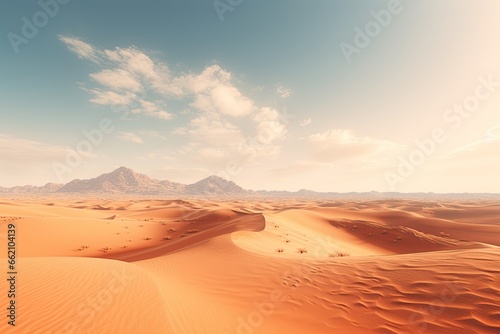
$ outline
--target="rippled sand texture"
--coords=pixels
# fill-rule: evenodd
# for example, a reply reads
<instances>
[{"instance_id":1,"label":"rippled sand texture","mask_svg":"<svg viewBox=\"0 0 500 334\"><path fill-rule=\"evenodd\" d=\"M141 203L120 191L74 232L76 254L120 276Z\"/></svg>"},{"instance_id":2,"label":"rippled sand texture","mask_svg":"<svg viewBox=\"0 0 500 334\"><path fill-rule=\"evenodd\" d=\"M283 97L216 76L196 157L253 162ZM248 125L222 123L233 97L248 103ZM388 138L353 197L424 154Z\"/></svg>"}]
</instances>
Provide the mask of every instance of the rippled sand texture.
<instances>
[{"instance_id":1,"label":"rippled sand texture","mask_svg":"<svg viewBox=\"0 0 500 334\"><path fill-rule=\"evenodd\" d=\"M3 200L0 204L1 263L6 263L6 224L13 221L17 227L18 265L17 327L8 326L5 315L0 325L0 333L149 333L215 334L286 333L404 333L455 334L500 333L500 201L429 202L405 200L381 201L304 201L264 200L260 201L156 200L74 200L54 198L46 199ZM2 305L7 305L7 281L1 280L0 285Z\"/></svg>"}]
</instances>

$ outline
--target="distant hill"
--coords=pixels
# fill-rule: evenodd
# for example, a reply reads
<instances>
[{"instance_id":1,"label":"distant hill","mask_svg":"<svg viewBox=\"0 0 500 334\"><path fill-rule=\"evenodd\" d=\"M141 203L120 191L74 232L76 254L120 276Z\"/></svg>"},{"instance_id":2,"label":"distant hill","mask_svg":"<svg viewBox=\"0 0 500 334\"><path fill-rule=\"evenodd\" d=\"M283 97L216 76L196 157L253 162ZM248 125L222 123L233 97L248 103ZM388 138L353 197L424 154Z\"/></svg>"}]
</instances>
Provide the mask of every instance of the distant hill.
<instances>
[{"instance_id":1,"label":"distant hill","mask_svg":"<svg viewBox=\"0 0 500 334\"><path fill-rule=\"evenodd\" d=\"M44 186L19 186L8 188L0 187L0 194L56 194L61 193L84 194L99 194L103 195L110 194L152 195L189 196L199 196L203 197L220 196L263 198L269 197L276 198L305 198L309 199L332 198L380 199L395 198L410 198L420 200L450 198L450 199L473 198L498 199L500 195L496 194L480 193L476 194L468 193L444 194L428 193L364 192L339 193L335 192L320 192L304 189L294 192L287 191L247 190L241 187L232 181L213 175L192 184L187 185L166 180L159 180L153 179L144 174L138 173L126 167L121 167L111 172L103 174L97 177L84 180L76 179L64 184L49 183Z\"/></svg>"},{"instance_id":2,"label":"distant hill","mask_svg":"<svg viewBox=\"0 0 500 334\"><path fill-rule=\"evenodd\" d=\"M137 173L130 169L125 167L121 167L110 173L103 174L95 178L84 180L76 179L60 187L56 192L89 193L116 193L139 194L158 194L183 192L186 186L178 183L167 181L161 181L153 179L143 174Z\"/></svg>"},{"instance_id":3,"label":"distant hill","mask_svg":"<svg viewBox=\"0 0 500 334\"><path fill-rule=\"evenodd\" d=\"M228 194L248 194L249 192L231 181L226 180L217 176L210 176L193 184L187 185L186 188L187 193L192 195L205 194L221 195Z\"/></svg>"}]
</instances>

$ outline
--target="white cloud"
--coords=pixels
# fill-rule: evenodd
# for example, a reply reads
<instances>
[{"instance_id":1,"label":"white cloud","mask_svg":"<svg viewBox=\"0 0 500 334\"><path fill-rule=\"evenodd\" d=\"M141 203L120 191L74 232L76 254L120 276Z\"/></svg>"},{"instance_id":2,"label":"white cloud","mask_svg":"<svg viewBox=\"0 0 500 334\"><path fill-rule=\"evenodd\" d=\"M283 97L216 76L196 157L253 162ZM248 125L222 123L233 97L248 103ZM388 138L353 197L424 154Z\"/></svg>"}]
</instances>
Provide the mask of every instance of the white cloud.
<instances>
[{"instance_id":1,"label":"white cloud","mask_svg":"<svg viewBox=\"0 0 500 334\"><path fill-rule=\"evenodd\" d=\"M167 112L160 106L155 102L147 101L149 100L140 100L139 102L139 106L130 110L135 114L142 114L146 115L165 120L169 120L173 118L173 115Z\"/></svg>"},{"instance_id":2,"label":"white cloud","mask_svg":"<svg viewBox=\"0 0 500 334\"><path fill-rule=\"evenodd\" d=\"M213 65L204 69L200 74L196 75L191 74L177 78L176 83L188 94L194 94L194 100L191 104L191 106L201 111L218 112L222 114L236 117L247 115L254 109L253 102L239 91L231 82L232 76L230 72L226 71L217 65Z\"/></svg>"},{"instance_id":3,"label":"white cloud","mask_svg":"<svg viewBox=\"0 0 500 334\"><path fill-rule=\"evenodd\" d=\"M129 72L122 69L118 69L114 70L104 70L98 73L90 74L91 78L100 84L116 90L130 90L134 92L141 91L143 87L137 79Z\"/></svg>"},{"instance_id":4,"label":"white cloud","mask_svg":"<svg viewBox=\"0 0 500 334\"><path fill-rule=\"evenodd\" d=\"M163 110L150 98L154 94L159 94L166 99L182 99L191 100L191 106L202 112L216 112L233 117L248 115L254 110L254 102L242 94L232 83L232 74L215 64L207 67L201 72L197 74L191 73L174 76L167 65L159 61L155 61L142 51L132 46L126 49L118 48L111 50L99 50L91 45L76 38L61 36L60 40L66 44L71 51L76 53L80 58L91 60L103 67L101 71L90 74L90 78L101 87L95 87L87 90L95 95L90 102L102 105L127 105L139 98L135 95L139 92L143 92L139 102L142 106L131 111L136 114L141 114L166 120L171 119L172 115Z\"/></svg>"},{"instance_id":5,"label":"white cloud","mask_svg":"<svg viewBox=\"0 0 500 334\"><path fill-rule=\"evenodd\" d=\"M80 40L79 39L67 36L59 36L59 39L67 45L70 50L76 54L80 58L90 60L94 62L100 62L100 52L91 45Z\"/></svg>"},{"instance_id":6,"label":"white cloud","mask_svg":"<svg viewBox=\"0 0 500 334\"><path fill-rule=\"evenodd\" d=\"M239 128L216 113L202 113L190 121L189 128L185 133L186 133L197 142L203 143L204 145L217 146L230 146L227 144L236 145L244 139L244 138Z\"/></svg>"},{"instance_id":7,"label":"white cloud","mask_svg":"<svg viewBox=\"0 0 500 334\"><path fill-rule=\"evenodd\" d=\"M98 89L90 89L89 92L91 92L94 97L90 99L90 102L101 105L114 105L112 106L129 105L138 97L134 94L129 92L119 93L112 91L105 91Z\"/></svg>"},{"instance_id":8,"label":"white cloud","mask_svg":"<svg viewBox=\"0 0 500 334\"><path fill-rule=\"evenodd\" d=\"M284 138L287 131L285 125L281 120L280 115L278 111L272 108L264 107L253 116L253 120L257 122L257 137L262 143L267 144Z\"/></svg>"},{"instance_id":9,"label":"white cloud","mask_svg":"<svg viewBox=\"0 0 500 334\"><path fill-rule=\"evenodd\" d=\"M60 37L70 50L82 58L91 60L101 66L100 70L90 75L91 81L86 84L91 86L84 89L91 93L91 103L128 108L129 115L141 115L169 121L174 118L174 114L166 106L183 104L179 112L185 114L185 105L190 107L187 123L178 125L171 133L175 135L186 137L187 143L177 150L179 154L188 154L217 161L248 156L255 157L279 153L281 142L287 134L287 121L273 108L256 106L253 100L246 96L235 86L232 73L215 64L209 65L199 72L175 73L164 63L154 59L136 47L105 49L101 50L76 38ZM121 135L121 139L139 143L143 140L137 135L126 133ZM277 89L281 96L290 97L291 91L280 85Z\"/></svg>"},{"instance_id":10,"label":"white cloud","mask_svg":"<svg viewBox=\"0 0 500 334\"><path fill-rule=\"evenodd\" d=\"M139 132L141 133L141 134L149 137L154 138L166 140L167 138L163 135L160 133L156 131L150 130L144 130Z\"/></svg>"},{"instance_id":11,"label":"white cloud","mask_svg":"<svg viewBox=\"0 0 500 334\"><path fill-rule=\"evenodd\" d=\"M144 143L143 139L136 134L131 132L122 132L118 134L118 138L123 141L137 143L141 144Z\"/></svg>"}]
</instances>

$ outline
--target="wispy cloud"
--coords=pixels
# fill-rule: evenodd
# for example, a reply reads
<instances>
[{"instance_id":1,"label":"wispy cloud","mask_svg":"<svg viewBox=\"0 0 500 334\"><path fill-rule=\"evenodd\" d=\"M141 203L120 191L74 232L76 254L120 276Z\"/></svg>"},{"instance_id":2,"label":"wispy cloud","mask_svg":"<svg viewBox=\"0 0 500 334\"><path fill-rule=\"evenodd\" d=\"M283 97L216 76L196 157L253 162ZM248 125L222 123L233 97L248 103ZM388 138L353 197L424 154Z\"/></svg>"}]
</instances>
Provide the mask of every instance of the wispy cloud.
<instances>
[{"instance_id":1,"label":"wispy cloud","mask_svg":"<svg viewBox=\"0 0 500 334\"><path fill-rule=\"evenodd\" d=\"M31 161L45 162L57 159L65 158L65 155L71 150L62 147L48 144L42 142L24 139L4 134L0 134L0 156L5 160L11 162L17 161L18 162Z\"/></svg>"},{"instance_id":2,"label":"wispy cloud","mask_svg":"<svg viewBox=\"0 0 500 334\"><path fill-rule=\"evenodd\" d=\"M122 132L118 134L118 138L123 141L137 143L141 144L144 143L143 139L136 134L131 132Z\"/></svg>"},{"instance_id":3,"label":"wispy cloud","mask_svg":"<svg viewBox=\"0 0 500 334\"><path fill-rule=\"evenodd\" d=\"M232 83L232 74L216 64L207 67L199 73L191 73L175 75L167 64L153 59L144 52L133 46L126 48L120 48L100 50L89 44L73 37L60 36L60 40L66 44L70 50L82 58L96 63L102 67L100 71L89 75L96 87L87 89L93 96L90 101L97 104L106 105L127 105L134 101L140 106L132 109L132 113L168 120L174 118L157 102L152 99L153 94L159 94L164 100L175 99L187 100L190 106L200 111L215 112L234 117L244 116L252 113L255 109L253 101L241 93Z\"/></svg>"},{"instance_id":4,"label":"wispy cloud","mask_svg":"<svg viewBox=\"0 0 500 334\"><path fill-rule=\"evenodd\" d=\"M63 147L42 142L26 139L4 134L0 134L0 154L2 161L0 165L0 186L15 186L24 184L41 185L50 181L57 182L51 166L54 161L64 161L70 152L75 153L68 147ZM22 182L18 177L22 175Z\"/></svg>"},{"instance_id":5,"label":"wispy cloud","mask_svg":"<svg viewBox=\"0 0 500 334\"><path fill-rule=\"evenodd\" d=\"M363 160L368 159L376 155L387 154L392 154L401 152L404 148L403 146L390 141L359 136L353 130L347 129L331 129L324 132L311 135L307 138L309 146L314 157L319 161L329 162L338 161L349 159L354 160Z\"/></svg>"},{"instance_id":6,"label":"wispy cloud","mask_svg":"<svg viewBox=\"0 0 500 334\"><path fill-rule=\"evenodd\" d=\"M75 53L80 58L90 60L94 62L100 62L102 55L100 54L101 52L88 43L84 42L77 38L66 36L59 36L59 39L65 43L71 51Z\"/></svg>"}]
</instances>

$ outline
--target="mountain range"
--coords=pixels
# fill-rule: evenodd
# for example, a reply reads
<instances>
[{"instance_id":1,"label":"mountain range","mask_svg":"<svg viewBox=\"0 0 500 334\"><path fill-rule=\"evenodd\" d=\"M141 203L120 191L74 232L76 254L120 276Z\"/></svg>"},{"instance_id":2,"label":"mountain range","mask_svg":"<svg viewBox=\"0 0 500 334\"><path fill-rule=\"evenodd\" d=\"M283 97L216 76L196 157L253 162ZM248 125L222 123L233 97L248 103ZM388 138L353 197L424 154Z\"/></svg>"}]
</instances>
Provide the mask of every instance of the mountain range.
<instances>
[{"instance_id":1,"label":"mountain range","mask_svg":"<svg viewBox=\"0 0 500 334\"><path fill-rule=\"evenodd\" d=\"M185 184L164 180L153 179L144 174L138 173L126 167L121 167L113 171L91 179L80 180L76 179L64 184L49 183L43 186L19 186L7 188L0 186L0 194L32 194L36 195L61 194L78 194L111 195L115 194L136 195L194 196L226 196L242 198L249 197L286 197L309 198L352 198L365 199L400 198L428 199L435 198L499 198L499 194L478 193L474 194L466 193L445 194L425 193L369 192L352 192L348 193L328 192L318 192L304 189L294 192L287 191L247 190L241 187L232 181L213 175L192 184Z\"/></svg>"},{"instance_id":2,"label":"mountain range","mask_svg":"<svg viewBox=\"0 0 500 334\"><path fill-rule=\"evenodd\" d=\"M33 194L68 193L95 194L125 194L148 195L241 195L251 195L253 192L244 189L233 182L224 179L217 176L211 176L192 184L187 185L166 180L159 180L153 179L144 174L138 173L126 167L121 167L111 172L104 174L94 178L82 180L78 179L73 180L65 184L59 184L49 183L44 186L19 186L8 188L0 187L0 193Z\"/></svg>"}]
</instances>

